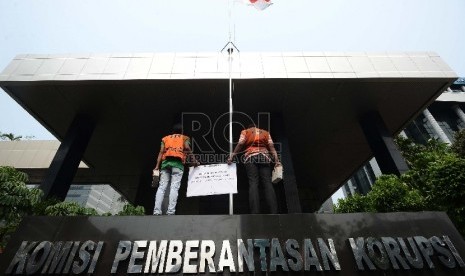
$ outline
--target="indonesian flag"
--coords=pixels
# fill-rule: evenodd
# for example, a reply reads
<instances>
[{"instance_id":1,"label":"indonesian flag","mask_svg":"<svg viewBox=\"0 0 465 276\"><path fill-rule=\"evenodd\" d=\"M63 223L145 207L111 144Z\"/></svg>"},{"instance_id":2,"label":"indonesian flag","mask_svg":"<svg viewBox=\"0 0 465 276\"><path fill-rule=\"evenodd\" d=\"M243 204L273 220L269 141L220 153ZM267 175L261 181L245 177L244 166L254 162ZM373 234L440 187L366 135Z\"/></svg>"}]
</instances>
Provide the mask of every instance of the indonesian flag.
<instances>
[{"instance_id":1,"label":"indonesian flag","mask_svg":"<svg viewBox=\"0 0 465 276\"><path fill-rule=\"evenodd\" d=\"M269 7L269 6L273 4L271 1L272 0L246 0L246 2L250 5L254 6L255 8L259 10L263 10Z\"/></svg>"}]
</instances>

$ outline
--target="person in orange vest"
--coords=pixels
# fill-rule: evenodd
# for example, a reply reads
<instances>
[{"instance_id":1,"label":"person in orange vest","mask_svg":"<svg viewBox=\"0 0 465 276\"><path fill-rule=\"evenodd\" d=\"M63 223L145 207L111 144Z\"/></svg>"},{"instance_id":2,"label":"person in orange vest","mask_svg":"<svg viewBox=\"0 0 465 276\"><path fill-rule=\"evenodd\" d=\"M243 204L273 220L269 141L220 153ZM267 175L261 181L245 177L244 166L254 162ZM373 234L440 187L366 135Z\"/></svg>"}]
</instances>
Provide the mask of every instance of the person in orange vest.
<instances>
[{"instance_id":1,"label":"person in orange vest","mask_svg":"<svg viewBox=\"0 0 465 276\"><path fill-rule=\"evenodd\" d=\"M199 165L192 154L192 151L190 145L190 140L188 136L183 135L182 124L177 124L173 126L173 133L162 138L161 145L154 171L160 170L160 175L159 184L155 198L155 204L153 212L154 215L161 215L162 213L161 207L166 189L170 183L169 199L168 208L166 214L169 215L174 215L176 207L178 195L178 191L180 187L184 169L184 165L187 157L193 158L195 166Z\"/></svg>"},{"instance_id":2,"label":"person in orange vest","mask_svg":"<svg viewBox=\"0 0 465 276\"><path fill-rule=\"evenodd\" d=\"M266 200L271 214L277 214L277 201L273 186L271 179L271 174L272 172L271 165L274 161L274 166L281 166L277 153L274 147L273 141L268 131L256 127L253 123L246 129L242 130L238 143L233 152L227 160L228 164L232 163L234 156L238 154L241 150L245 149L244 156L244 161L249 183L249 205L251 213L254 214L260 213L259 182L263 187Z\"/></svg>"}]
</instances>

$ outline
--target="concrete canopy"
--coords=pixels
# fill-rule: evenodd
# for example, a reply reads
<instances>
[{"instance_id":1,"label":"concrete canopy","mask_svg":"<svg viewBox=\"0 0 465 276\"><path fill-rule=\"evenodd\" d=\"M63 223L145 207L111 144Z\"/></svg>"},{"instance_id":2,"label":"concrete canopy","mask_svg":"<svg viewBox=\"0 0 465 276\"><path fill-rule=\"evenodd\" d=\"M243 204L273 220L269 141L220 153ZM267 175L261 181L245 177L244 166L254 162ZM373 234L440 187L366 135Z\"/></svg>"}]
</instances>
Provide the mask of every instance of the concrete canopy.
<instances>
[{"instance_id":1,"label":"concrete canopy","mask_svg":"<svg viewBox=\"0 0 465 276\"><path fill-rule=\"evenodd\" d=\"M234 109L255 118L259 112L268 112L282 117L292 156L303 211L315 211L349 176L373 155L359 125L360 117L371 110L379 111L392 135L397 133L456 79L455 73L434 53L300 53L242 53L234 56L232 74L234 86ZM76 114L86 114L97 123L84 157L90 169L82 175L91 182L98 180L109 182L130 199L135 197L140 175L149 174L155 163L161 137L169 133L172 124L179 119L183 112L204 113L213 121L228 111L228 57L215 53L160 53L149 54L54 56L25 55L16 57L0 75L0 86L61 141ZM219 141L216 151L227 148L227 141ZM235 127L234 138L238 137L240 129Z\"/></svg>"}]
</instances>

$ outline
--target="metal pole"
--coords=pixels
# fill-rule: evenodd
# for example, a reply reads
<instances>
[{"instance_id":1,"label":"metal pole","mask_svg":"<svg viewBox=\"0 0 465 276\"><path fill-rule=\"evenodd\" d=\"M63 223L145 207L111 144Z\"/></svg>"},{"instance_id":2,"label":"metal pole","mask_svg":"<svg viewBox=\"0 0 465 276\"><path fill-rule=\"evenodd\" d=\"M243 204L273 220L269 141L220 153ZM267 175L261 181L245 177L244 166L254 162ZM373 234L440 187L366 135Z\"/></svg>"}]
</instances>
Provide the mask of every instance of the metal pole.
<instances>
[{"instance_id":1,"label":"metal pole","mask_svg":"<svg viewBox=\"0 0 465 276\"><path fill-rule=\"evenodd\" d=\"M232 77L231 73L232 69L232 51L229 51L229 141L230 139L229 147L230 155L232 154L233 150L233 141L232 124L233 113L232 92ZM233 195L231 192L229 195L229 214L232 215L233 213Z\"/></svg>"},{"instance_id":2,"label":"metal pole","mask_svg":"<svg viewBox=\"0 0 465 276\"><path fill-rule=\"evenodd\" d=\"M232 57L233 49L232 47L228 49L229 69L229 142L230 140L229 147L230 155L232 154L233 150L233 143L232 122L233 113L232 92ZM229 214L233 216L233 195L231 192L229 195ZM227 2L229 2L229 42L231 42L231 0Z\"/></svg>"}]
</instances>

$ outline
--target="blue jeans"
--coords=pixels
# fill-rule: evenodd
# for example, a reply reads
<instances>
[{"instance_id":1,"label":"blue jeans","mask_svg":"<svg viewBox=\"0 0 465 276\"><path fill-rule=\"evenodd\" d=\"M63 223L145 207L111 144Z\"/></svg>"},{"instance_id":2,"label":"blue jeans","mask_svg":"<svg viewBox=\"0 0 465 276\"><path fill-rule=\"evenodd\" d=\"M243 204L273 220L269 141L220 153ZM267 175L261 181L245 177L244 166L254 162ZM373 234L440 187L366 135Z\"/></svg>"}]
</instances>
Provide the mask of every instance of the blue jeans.
<instances>
[{"instance_id":1,"label":"blue jeans","mask_svg":"<svg viewBox=\"0 0 465 276\"><path fill-rule=\"evenodd\" d=\"M169 167L161 170L160 175L159 186L155 198L155 205L153 213L155 215L161 215L162 213L161 207L166 189L169 184L171 184L169 194L169 202L168 206L167 215L174 215L178 196L178 191L180 187L183 174L183 170L177 168L173 168Z\"/></svg>"}]
</instances>

